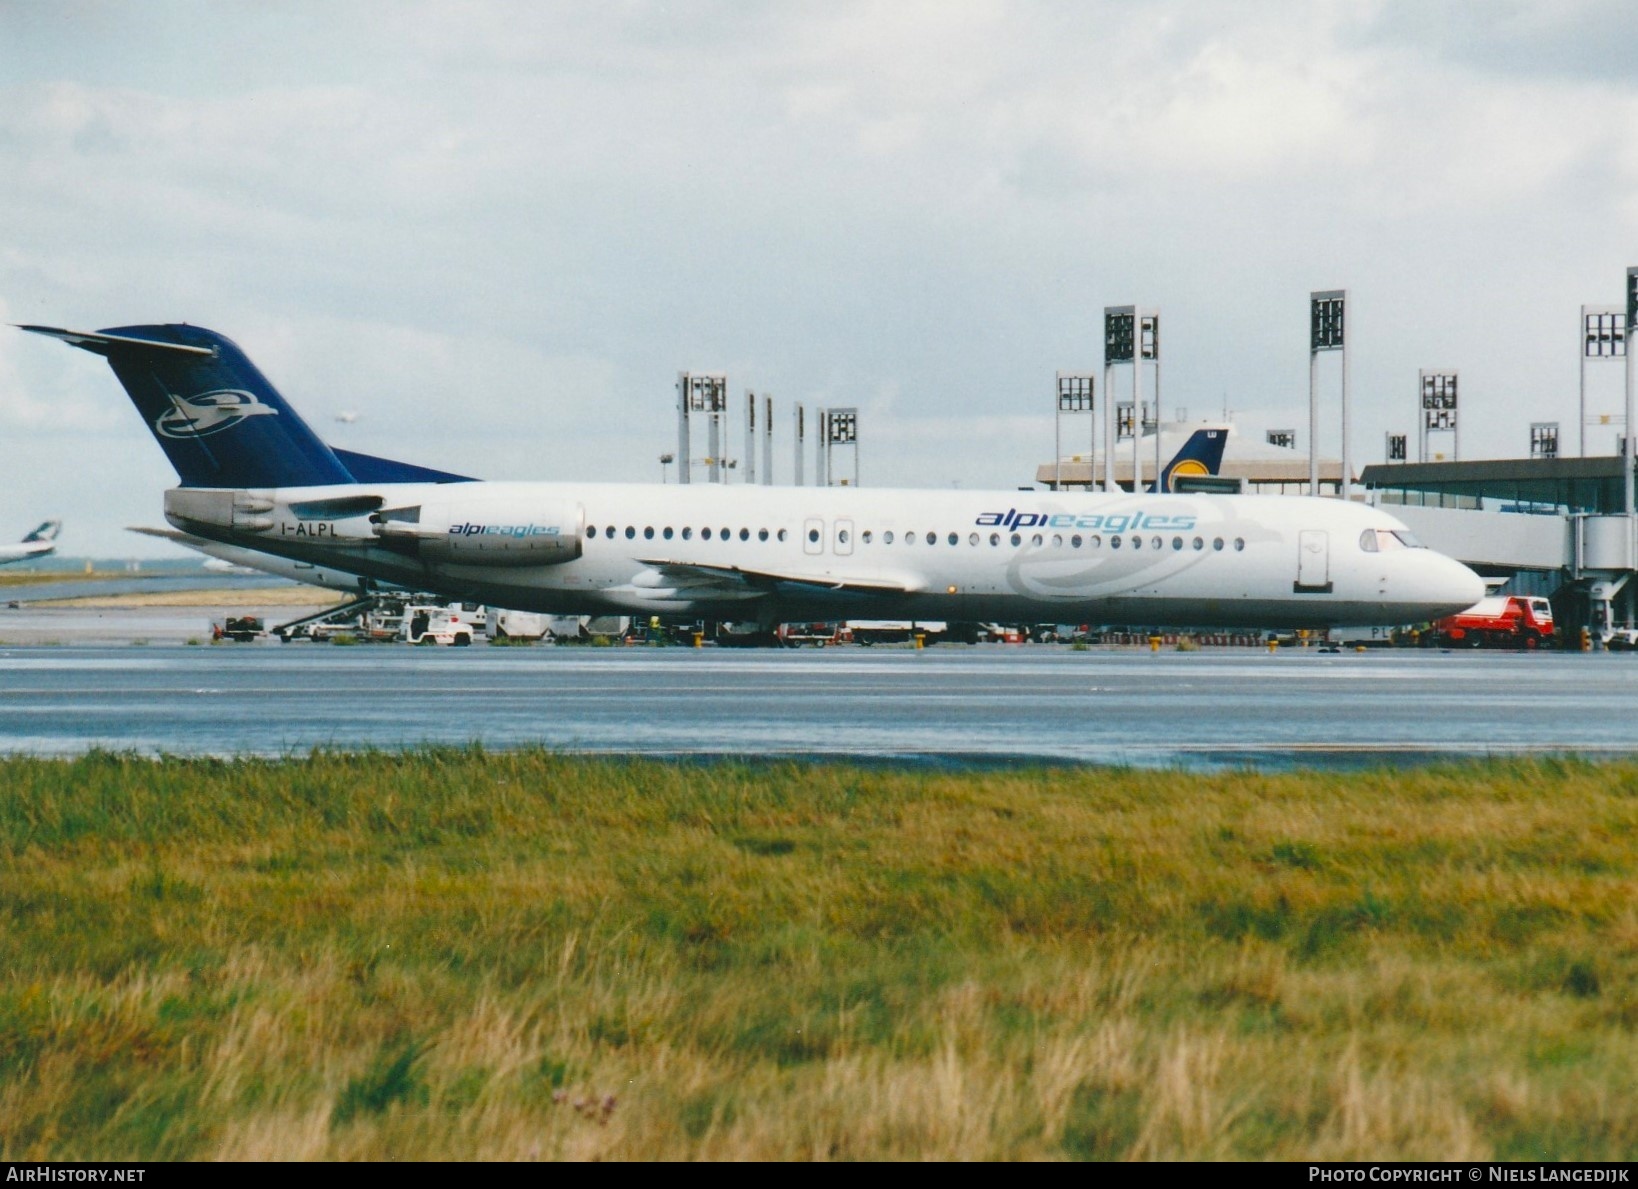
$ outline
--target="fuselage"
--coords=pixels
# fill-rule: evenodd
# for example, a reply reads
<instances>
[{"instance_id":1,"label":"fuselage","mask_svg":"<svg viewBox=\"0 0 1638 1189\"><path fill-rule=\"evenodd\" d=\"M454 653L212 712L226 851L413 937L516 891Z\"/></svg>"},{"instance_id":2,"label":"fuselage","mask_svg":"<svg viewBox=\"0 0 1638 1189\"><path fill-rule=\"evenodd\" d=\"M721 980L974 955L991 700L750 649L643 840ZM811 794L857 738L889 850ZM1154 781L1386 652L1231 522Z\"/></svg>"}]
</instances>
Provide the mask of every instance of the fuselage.
<instances>
[{"instance_id":1,"label":"fuselage","mask_svg":"<svg viewBox=\"0 0 1638 1189\"><path fill-rule=\"evenodd\" d=\"M473 482L331 486L230 492L180 488L167 494L167 516L177 528L211 539L392 583L518 610L568 614L640 614L778 622L812 618L897 618L1198 626L1313 627L1421 622L1471 606L1483 593L1483 581L1461 564L1415 544L1400 521L1367 505L1306 497L962 491L958 490Z\"/></svg>"}]
</instances>

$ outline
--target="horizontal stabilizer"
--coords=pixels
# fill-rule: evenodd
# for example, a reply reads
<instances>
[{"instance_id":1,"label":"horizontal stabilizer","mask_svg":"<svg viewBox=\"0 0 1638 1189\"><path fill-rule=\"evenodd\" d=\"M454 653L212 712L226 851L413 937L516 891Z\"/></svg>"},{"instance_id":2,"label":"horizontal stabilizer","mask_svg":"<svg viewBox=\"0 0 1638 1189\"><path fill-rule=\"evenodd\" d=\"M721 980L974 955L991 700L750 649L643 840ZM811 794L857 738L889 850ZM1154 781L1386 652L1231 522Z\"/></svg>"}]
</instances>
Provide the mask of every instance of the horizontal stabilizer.
<instances>
[{"instance_id":1,"label":"horizontal stabilizer","mask_svg":"<svg viewBox=\"0 0 1638 1189\"><path fill-rule=\"evenodd\" d=\"M210 348L100 332L88 332L34 325L14 324L17 328L30 332L58 338L69 344L105 357L118 348L132 348L148 351L169 352L198 356L209 356L214 353Z\"/></svg>"}]
</instances>

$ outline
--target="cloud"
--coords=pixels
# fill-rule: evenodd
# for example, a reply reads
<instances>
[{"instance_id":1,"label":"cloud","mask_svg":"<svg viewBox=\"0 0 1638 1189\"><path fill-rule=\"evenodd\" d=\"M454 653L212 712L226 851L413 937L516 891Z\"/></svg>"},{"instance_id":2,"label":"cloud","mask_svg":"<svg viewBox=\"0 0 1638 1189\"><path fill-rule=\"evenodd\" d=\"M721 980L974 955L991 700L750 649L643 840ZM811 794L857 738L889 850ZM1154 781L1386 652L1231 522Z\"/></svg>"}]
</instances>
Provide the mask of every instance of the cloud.
<instances>
[{"instance_id":1,"label":"cloud","mask_svg":"<svg viewBox=\"0 0 1638 1189\"><path fill-rule=\"evenodd\" d=\"M1015 487L1051 451L1051 374L1099 360L1101 306L1139 302L1165 310L1167 401L1306 426L1306 293L1347 286L1360 318L1352 369L1358 442L1405 425L1418 366L1460 366L1475 402L1473 450L1516 451L1528 421L1572 416L1576 378L1566 329L1579 303L1613 299L1626 264L1638 262L1638 82L1617 66L1635 20L1622 5L1047 3L994 0L967 4L290 4L201 15L195 4L0 6L0 216L9 230L0 287L15 319L84 326L187 319L234 336L316 421L352 407L354 447L487 474L652 480L653 459L674 440L671 384L680 368L728 370L735 399L748 387L792 401L860 407L868 480ZM120 443L126 408L100 363L14 334L0 349L0 418L27 442L64 409ZM147 501L153 469L111 455L106 487Z\"/></svg>"}]
</instances>

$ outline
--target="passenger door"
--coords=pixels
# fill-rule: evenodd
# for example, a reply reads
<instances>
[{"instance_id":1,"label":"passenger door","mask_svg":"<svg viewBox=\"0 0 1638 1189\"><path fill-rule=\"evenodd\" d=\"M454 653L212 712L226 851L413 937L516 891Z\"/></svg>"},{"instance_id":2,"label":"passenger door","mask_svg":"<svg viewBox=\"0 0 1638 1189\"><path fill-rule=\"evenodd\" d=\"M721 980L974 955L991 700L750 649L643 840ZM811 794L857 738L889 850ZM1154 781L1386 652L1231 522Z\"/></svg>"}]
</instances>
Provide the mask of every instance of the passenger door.
<instances>
[{"instance_id":1,"label":"passenger door","mask_svg":"<svg viewBox=\"0 0 1638 1189\"><path fill-rule=\"evenodd\" d=\"M1294 593L1330 593L1332 589L1328 566L1328 533L1324 530L1299 530L1298 574L1293 586Z\"/></svg>"}]
</instances>

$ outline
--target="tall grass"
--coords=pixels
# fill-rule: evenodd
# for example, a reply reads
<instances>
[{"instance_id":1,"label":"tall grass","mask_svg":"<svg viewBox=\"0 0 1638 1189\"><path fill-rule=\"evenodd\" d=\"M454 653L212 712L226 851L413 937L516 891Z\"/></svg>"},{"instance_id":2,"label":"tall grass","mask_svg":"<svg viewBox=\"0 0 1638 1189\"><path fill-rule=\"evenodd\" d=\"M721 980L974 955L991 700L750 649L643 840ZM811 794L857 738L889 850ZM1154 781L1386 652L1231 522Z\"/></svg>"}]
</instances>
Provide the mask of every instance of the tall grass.
<instances>
[{"instance_id":1,"label":"tall grass","mask_svg":"<svg viewBox=\"0 0 1638 1189\"><path fill-rule=\"evenodd\" d=\"M1631 1159L1638 1150L1638 903L1638 766L1543 760L1355 774L1214 775L1087 769L967 774L837 765L667 764L458 749L263 760L147 760L120 754L0 763L0 1159L1474 1159Z\"/></svg>"}]
</instances>

